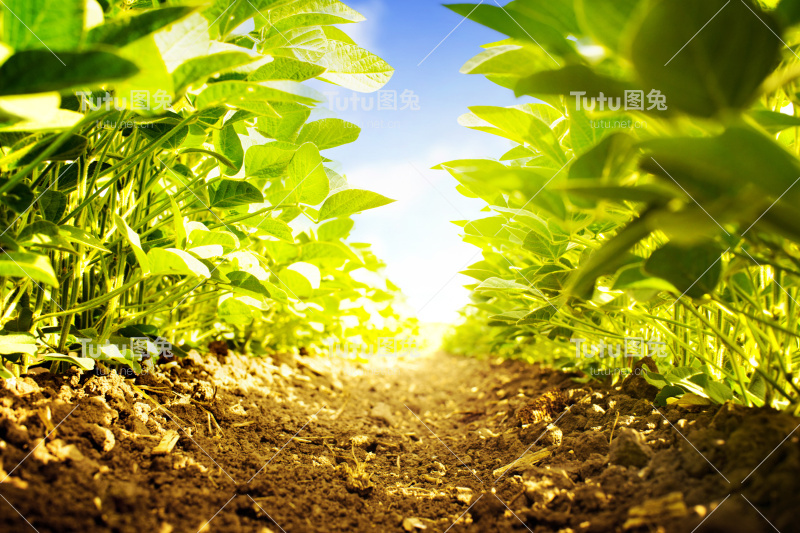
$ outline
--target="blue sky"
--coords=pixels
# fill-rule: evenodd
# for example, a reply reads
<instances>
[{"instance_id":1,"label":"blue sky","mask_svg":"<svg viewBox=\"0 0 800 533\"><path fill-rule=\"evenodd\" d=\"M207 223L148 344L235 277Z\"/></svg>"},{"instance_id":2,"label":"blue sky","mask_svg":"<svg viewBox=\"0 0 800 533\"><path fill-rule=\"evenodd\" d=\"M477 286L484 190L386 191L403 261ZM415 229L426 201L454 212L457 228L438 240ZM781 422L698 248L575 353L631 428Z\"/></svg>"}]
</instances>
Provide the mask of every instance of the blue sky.
<instances>
[{"instance_id":1,"label":"blue sky","mask_svg":"<svg viewBox=\"0 0 800 533\"><path fill-rule=\"evenodd\" d=\"M446 172L430 170L433 165L453 159L483 157L498 158L511 146L506 140L459 126L457 119L473 105L512 105L519 102L511 92L493 84L481 76L464 75L458 71L465 62L480 52L482 44L502 39L501 35L470 21L465 21L453 31L463 18L436 2L417 0L351 0L346 3L366 16L368 21L343 27L359 44L384 58L397 70L384 90L397 91L399 108L403 106L399 95L410 90L419 98L419 110L379 110L364 111L369 104L360 104L360 110L344 109L344 101L354 93L322 82L315 88L329 93L335 115L363 127L361 135L356 143L328 151L325 155L338 161L352 186L372 190L398 200L395 204L357 216L353 240L373 243L377 254L388 262L388 276L404 290L410 305L425 322L447 322L456 319L457 311L468 302L468 293L462 286L470 280L454 274L479 258L477 248L461 243L459 229L449 221L479 217L482 202L465 198L455 191L456 182ZM377 103L377 94L361 96Z\"/></svg>"}]
</instances>

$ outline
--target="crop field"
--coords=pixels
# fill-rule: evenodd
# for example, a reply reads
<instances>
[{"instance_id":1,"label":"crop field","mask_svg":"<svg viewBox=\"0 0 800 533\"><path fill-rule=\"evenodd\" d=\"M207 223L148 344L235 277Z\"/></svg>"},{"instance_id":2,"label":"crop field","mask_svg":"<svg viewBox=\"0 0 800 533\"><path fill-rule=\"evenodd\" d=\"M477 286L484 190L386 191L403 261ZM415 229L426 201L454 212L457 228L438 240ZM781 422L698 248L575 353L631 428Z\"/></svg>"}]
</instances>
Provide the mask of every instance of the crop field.
<instances>
[{"instance_id":1,"label":"crop field","mask_svg":"<svg viewBox=\"0 0 800 533\"><path fill-rule=\"evenodd\" d=\"M800 532L800 48L800 0L495 0L447 5L409 0L0 0L0 532L385 532L677 533Z\"/></svg>"}]
</instances>

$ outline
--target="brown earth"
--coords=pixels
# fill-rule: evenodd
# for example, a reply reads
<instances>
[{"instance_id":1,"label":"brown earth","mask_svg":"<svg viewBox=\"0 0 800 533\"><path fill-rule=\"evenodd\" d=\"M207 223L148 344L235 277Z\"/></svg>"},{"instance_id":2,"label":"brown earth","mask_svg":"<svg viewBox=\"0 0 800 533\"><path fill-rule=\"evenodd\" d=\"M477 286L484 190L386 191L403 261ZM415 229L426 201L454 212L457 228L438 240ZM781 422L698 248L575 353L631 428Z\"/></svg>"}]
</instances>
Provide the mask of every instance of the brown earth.
<instances>
[{"instance_id":1,"label":"brown earth","mask_svg":"<svg viewBox=\"0 0 800 533\"><path fill-rule=\"evenodd\" d=\"M401 361L377 360L359 368L343 361L302 357L281 362L220 355L203 360L196 353L159 374L128 378L82 374L75 370L65 376L38 374L6 382L0 392L0 498L0 532L195 532L468 531L597 532L616 531L719 532L800 531L800 449L796 418L766 410L747 410L733 406L669 407L655 409L650 400L653 390L639 378L631 379L619 390L580 385L569 375L516 362L487 361L439 355Z\"/></svg>"}]
</instances>

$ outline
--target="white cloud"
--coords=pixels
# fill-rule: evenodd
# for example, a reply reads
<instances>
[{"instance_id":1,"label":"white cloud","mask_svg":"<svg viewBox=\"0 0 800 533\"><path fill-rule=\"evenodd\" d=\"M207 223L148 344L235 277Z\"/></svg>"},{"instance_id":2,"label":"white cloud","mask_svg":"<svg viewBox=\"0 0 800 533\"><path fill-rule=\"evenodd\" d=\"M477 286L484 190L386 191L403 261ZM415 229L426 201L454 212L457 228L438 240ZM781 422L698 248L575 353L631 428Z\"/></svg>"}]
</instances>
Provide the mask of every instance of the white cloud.
<instances>
[{"instance_id":1,"label":"white cloud","mask_svg":"<svg viewBox=\"0 0 800 533\"><path fill-rule=\"evenodd\" d=\"M360 23L342 25L341 28L360 46L375 53L380 54L380 47L378 43L381 27L382 18L385 11L385 6L383 0L367 0L365 1L352 1L346 3L351 7L362 14L367 20Z\"/></svg>"},{"instance_id":2,"label":"white cloud","mask_svg":"<svg viewBox=\"0 0 800 533\"><path fill-rule=\"evenodd\" d=\"M457 319L457 311L469 302L469 292L462 288L470 279L456 274L474 261L481 260L478 249L461 241L461 230L451 220L478 218L484 205L481 201L463 197L455 190L456 182L447 172L430 170L430 167L440 162L479 154L487 147L441 144L434 145L427 153L408 161L398 160L373 161L350 170L348 180L352 187L371 189L399 201L392 204L356 217L357 222L353 236L356 241L373 243L376 254L387 262L387 275L404 290L410 306L418 312L421 320L428 322L451 322Z\"/></svg>"}]
</instances>

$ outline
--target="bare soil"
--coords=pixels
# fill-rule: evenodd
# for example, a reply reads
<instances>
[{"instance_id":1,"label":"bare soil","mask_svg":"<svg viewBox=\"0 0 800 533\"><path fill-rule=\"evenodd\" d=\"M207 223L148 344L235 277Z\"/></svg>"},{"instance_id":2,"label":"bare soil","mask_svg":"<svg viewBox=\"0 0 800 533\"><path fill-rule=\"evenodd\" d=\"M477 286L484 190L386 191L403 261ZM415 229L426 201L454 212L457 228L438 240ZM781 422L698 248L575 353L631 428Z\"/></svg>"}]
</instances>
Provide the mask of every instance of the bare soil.
<instances>
[{"instance_id":1,"label":"bare soil","mask_svg":"<svg viewBox=\"0 0 800 533\"><path fill-rule=\"evenodd\" d=\"M800 446L795 418L768 410L748 410L731 406L653 407L654 390L639 378L629 378L620 390L577 384L574 376L517 362L459 358L441 354L406 360L377 360L360 368L344 361L304 357L270 360L195 354L159 374L126 379L118 375L99 376L74 370L62 377L43 373L5 382L0 390L0 498L0 531L5 532L285 532L380 531L525 532L721 532L800 531Z\"/></svg>"}]
</instances>

